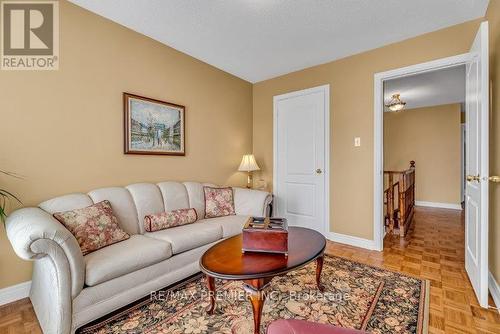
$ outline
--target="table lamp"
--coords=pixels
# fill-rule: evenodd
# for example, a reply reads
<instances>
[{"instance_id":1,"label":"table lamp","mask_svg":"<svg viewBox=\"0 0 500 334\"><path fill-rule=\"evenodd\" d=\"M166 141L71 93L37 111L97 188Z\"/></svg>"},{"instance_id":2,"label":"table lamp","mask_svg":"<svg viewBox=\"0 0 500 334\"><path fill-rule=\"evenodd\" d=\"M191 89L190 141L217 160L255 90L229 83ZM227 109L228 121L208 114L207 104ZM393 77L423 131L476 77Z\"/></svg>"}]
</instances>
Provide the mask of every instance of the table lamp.
<instances>
[{"instance_id":1,"label":"table lamp","mask_svg":"<svg viewBox=\"0 0 500 334\"><path fill-rule=\"evenodd\" d=\"M260 169L256 162L255 158L253 154L247 154L243 156L241 163L238 169L238 171L248 172L247 183L247 188L251 188L252 180L252 171L260 170Z\"/></svg>"}]
</instances>

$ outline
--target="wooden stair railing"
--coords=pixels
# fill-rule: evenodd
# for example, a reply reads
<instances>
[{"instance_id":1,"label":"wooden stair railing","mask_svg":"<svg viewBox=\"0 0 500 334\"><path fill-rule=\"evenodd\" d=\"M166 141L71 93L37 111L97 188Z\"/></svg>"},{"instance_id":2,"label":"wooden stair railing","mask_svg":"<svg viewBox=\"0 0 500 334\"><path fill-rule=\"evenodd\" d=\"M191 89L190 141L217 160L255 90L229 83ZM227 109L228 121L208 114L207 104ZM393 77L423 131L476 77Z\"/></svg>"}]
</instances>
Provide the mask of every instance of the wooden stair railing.
<instances>
[{"instance_id":1,"label":"wooden stair railing","mask_svg":"<svg viewBox=\"0 0 500 334\"><path fill-rule=\"evenodd\" d=\"M397 226L401 237L405 236L409 229L413 218L415 202L415 161L410 161L410 165L409 169L402 171L384 171L384 176L387 175L388 177L387 187L384 192L385 218L385 224L390 234L396 234L395 226Z\"/></svg>"}]
</instances>

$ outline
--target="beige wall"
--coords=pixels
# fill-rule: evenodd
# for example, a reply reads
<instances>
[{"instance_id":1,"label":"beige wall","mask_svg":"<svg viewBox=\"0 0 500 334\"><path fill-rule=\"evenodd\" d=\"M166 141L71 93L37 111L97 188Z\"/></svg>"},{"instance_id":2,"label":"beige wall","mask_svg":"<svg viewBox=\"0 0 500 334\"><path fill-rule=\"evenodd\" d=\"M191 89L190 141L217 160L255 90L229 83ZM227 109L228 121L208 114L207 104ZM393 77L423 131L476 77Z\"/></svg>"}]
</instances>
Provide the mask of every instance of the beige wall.
<instances>
[{"instance_id":1,"label":"beige wall","mask_svg":"<svg viewBox=\"0 0 500 334\"><path fill-rule=\"evenodd\" d=\"M246 183L246 176L236 171L242 155L252 151L252 88L251 84L183 54L150 39L64 1L60 7L60 70L51 72L0 72L0 169L13 171L26 176L26 180L16 180L0 175L0 188L6 188L20 196L25 205L33 205L45 199L70 192L86 191L98 187L129 184L135 182L169 180L195 180L242 185ZM122 95L124 91L186 105L186 157L123 155L123 120ZM30 279L31 263L21 261L13 252L0 224L0 288Z\"/></svg>"},{"instance_id":2,"label":"beige wall","mask_svg":"<svg viewBox=\"0 0 500 334\"><path fill-rule=\"evenodd\" d=\"M275 95L325 84L330 84L331 92L330 110L331 114L330 181L331 196L330 201L330 228L335 232L369 239L373 239L373 98L373 77L375 73L449 56L460 54L468 51L477 30L480 20L476 20L424 35L367 52L258 83L253 86L253 151L263 171L262 177L270 183L272 182L272 118L273 110L272 99ZM353 147L353 139L357 136L361 137L362 147Z\"/></svg>"},{"instance_id":3,"label":"beige wall","mask_svg":"<svg viewBox=\"0 0 500 334\"><path fill-rule=\"evenodd\" d=\"M331 206L330 225L332 231L372 239L373 229L373 73L467 52L480 20L469 22L381 48L255 84L253 88L250 84L129 30L65 2L61 2L61 70L53 72L1 72L0 127L0 168L26 175L24 182L0 176L0 185L20 195L27 206L50 197L74 191L85 191L97 187L144 181L197 179L230 184L244 184L245 176L234 172L243 153L251 151L253 134L253 150L262 169L262 177L272 185L272 96L292 91L329 83L331 87ZM126 156L122 154L122 109L121 92L126 91L187 105L186 157ZM500 173L500 119L499 115L500 79L500 0L491 0L487 16L490 21L491 72L493 80L493 107L491 139L491 173ZM14 256L0 226L0 288L28 280L32 266ZM500 187L492 185L491 189L490 264L495 277L500 281ZM362 137L362 146L354 149L352 142L355 136Z\"/></svg>"},{"instance_id":4,"label":"beige wall","mask_svg":"<svg viewBox=\"0 0 500 334\"><path fill-rule=\"evenodd\" d=\"M491 90L492 94L491 99L491 108L492 114L490 118L490 175L500 175L500 0L490 0L490 4L487 13L486 18L489 22L490 50L490 66ZM490 218L489 243L490 257L489 261L490 265L490 270L497 282L500 282L500 184L490 183Z\"/></svg>"},{"instance_id":5,"label":"beige wall","mask_svg":"<svg viewBox=\"0 0 500 334\"><path fill-rule=\"evenodd\" d=\"M451 104L439 106L406 110L399 113L392 113L388 112L384 114L384 170L391 170L395 171L407 169L411 160L416 161L416 201L422 201L457 204L461 203L461 137L460 104Z\"/></svg>"}]
</instances>

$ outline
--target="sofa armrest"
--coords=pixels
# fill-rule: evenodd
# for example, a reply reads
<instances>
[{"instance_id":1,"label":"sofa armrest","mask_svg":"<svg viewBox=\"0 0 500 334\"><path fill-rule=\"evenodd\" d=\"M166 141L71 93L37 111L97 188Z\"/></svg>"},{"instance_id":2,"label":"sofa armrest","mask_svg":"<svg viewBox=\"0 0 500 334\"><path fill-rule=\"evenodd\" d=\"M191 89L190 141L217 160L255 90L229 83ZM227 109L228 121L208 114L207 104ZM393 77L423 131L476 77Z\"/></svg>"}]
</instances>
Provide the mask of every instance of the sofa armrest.
<instances>
[{"instance_id":1,"label":"sofa armrest","mask_svg":"<svg viewBox=\"0 0 500 334\"><path fill-rule=\"evenodd\" d=\"M46 256L50 257L61 279L61 284L70 284L71 288L71 295L74 297L80 293L84 285L85 265L82 253L76 239L67 229L48 213L38 208L23 208L13 212L7 219L6 224L6 232L16 254L23 259L28 260L35 260Z\"/></svg>"},{"instance_id":2,"label":"sofa armrest","mask_svg":"<svg viewBox=\"0 0 500 334\"><path fill-rule=\"evenodd\" d=\"M237 215L260 216L268 216L268 207L272 200L272 195L268 192L243 188L238 188L234 187L234 196L235 210Z\"/></svg>"}]
</instances>

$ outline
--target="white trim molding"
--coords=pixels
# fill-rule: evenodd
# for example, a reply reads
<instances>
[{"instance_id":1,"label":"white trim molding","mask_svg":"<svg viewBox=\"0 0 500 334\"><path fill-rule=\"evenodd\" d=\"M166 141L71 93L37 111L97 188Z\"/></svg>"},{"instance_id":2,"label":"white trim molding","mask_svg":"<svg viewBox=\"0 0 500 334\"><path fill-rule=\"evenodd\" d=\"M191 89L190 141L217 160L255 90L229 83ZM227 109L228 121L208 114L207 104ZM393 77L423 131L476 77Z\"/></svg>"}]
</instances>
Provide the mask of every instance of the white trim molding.
<instances>
[{"instance_id":1,"label":"white trim molding","mask_svg":"<svg viewBox=\"0 0 500 334\"><path fill-rule=\"evenodd\" d=\"M489 290L495 303L497 309L500 314L500 287L491 272L490 271L488 276L489 285Z\"/></svg>"},{"instance_id":2,"label":"white trim molding","mask_svg":"<svg viewBox=\"0 0 500 334\"><path fill-rule=\"evenodd\" d=\"M377 250L376 247L374 240L367 239L348 235L338 233L334 232L330 232L329 235L328 239L332 241L336 242L366 249L371 250Z\"/></svg>"},{"instance_id":3,"label":"white trim molding","mask_svg":"<svg viewBox=\"0 0 500 334\"><path fill-rule=\"evenodd\" d=\"M383 89L384 81L409 76L416 74L447 68L468 63L471 58L471 54L467 53L459 55L418 64L378 73L374 74L374 174L374 233L373 240L376 251L383 251L384 224L383 209L383 136L383 116L384 110Z\"/></svg>"},{"instance_id":4,"label":"white trim molding","mask_svg":"<svg viewBox=\"0 0 500 334\"><path fill-rule=\"evenodd\" d=\"M0 289L0 306L28 297L30 291L31 285L31 281L27 281L19 284Z\"/></svg>"},{"instance_id":5,"label":"white trim molding","mask_svg":"<svg viewBox=\"0 0 500 334\"><path fill-rule=\"evenodd\" d=\"M460 204L452 203L433 202L423 201L415 201L415 205L418 206L424 207L441 208L447 209L462 210L462 206Z\"/></svg>"}]
</instances>

